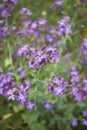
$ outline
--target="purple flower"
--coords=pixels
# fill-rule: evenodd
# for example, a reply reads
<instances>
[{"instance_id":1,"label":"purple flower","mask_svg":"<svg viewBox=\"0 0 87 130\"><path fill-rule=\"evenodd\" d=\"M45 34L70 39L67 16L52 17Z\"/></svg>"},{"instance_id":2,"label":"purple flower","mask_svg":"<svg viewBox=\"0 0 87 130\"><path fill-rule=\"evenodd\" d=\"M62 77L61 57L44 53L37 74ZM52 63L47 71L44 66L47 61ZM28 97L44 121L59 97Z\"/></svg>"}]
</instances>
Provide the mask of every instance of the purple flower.
<instances>
[{"instance_id":1,"label":"purple flower","mask_svg":"<svg viewBox=\"0 0 87 130\"><path fill-rule=\"evenodd\" d=\"M76 83L79 82L79 75L78 71L76 67L72 67L71 74L71 81L74 87L75 85L76 87Z\"/></svg>"},{"instance_id":2,"label":"purple flower","mask_svg":"<svg viewBox=\"0 0 87 130\"><path fill-rule=\"evenodd\" d=\"M62 96L64 92L64 89L60 87L54 87L53 92L55 95Z\"/></svg>"},{"instance_id":3,"label":"purple flower","mask_svg":"<svg viewBox=\"0 0 87 130\"><path fill-rule=\"evenodd\" d=\"M51 83L46 83L47 88L48 86L48 91L51 92L56 95L61 96L63 95L67 88L69 86L68 81L64 81L64 78L60 77L54 77L53 76L52 81Z\"/></svg>"},{"instance_id":4,"label":"purple flower","mask_svg":"<svg viewBox=\"0 0 87 130\"><path fill-rule=\"evenodd\" d=\"M34 48L36 47L32 45L25 45L22 47L18 48L17 55L17 56L21 56L24 55L25 57L26 62L28 62L28 67L32 69L35 69L33 68L37 69L37 68L45 66L48 62L55 63L59 62L59 59L60 55L56 50L56 48L49 46L45 47L41 46L37 48L39 49Z\"/></svg>"},{"instance_id":5,"label":"purple flower","mask_svg":"<svg viewBox=\"0 0 87 130\"><path fill-rule=\"evenodd\" d=\"M82 89L86 95L87 97L87 79L84 79L83 81L84 87Z\"/></svg>"},{"instance_id":6,"label":"purple flower","mask_svg":"<svg viewBox=\"0 0 87 130\"><path fill-rule=\"evenodd\" d=\"M64 1L65 0L57 0L52 4L51 8L54 9L59 9L62 5Z\"/></svg>"},{"instance_id":7,"label":"purple flower","mask_svg":"<svg viewBox=\"0 0 87 130\"><path fill-rule=\"evenodd\" d=\"M28 16L32 15L32 13L28 8L22 8L20 11L21 16L22 15L26 15Z\"/></svg>"},{"instance_id":8,"label":"purple flower","mask_svg":"<svg viewBox=\"0 0 87 130\"><path fill-rule=\"evenodd\" d=\"M64 78L62 77L53 77L52 79L53 83L56 83L58 85L62 85L64 81Z\"/></svg>"},{"instance_id":9,"label":"purple flower","mask_svg":"<svg viewBox=\"0 0 87 130\"><path fill-rule=\"evenodd\" d=\"M8 32L8 29L5 25L4 27L0 27L0 38L2 38L6 36L7 36Z\"/></svg>"},{"instance_id":10,"label":"purple flower","mask_svg":"<svg viewBox=\"0 0 87 130\"><path fill-rule=\"evenodd\" d=\"M25 84L21 84L18 87L21 92L26 93L27 90L31 87L27 85L31 85L29 83L26 84L26 83ZM26 82L29 82L29 81L26 81ZM25 82L25 81L24 81Z\"/></svg>"},{"instance_id":11,"label":"purple flower","mask_svg":"<svg viewBox=\"0 0 87 130\"><path fill-rule=\"evenodd\" d=\"M87 111L85 109L83 112L82 110L82 114L85 118L87 115Z\"/></svg>"},{"instance_id":12,"label":"purple flower","mask_svg":"<svg viewBox=\"0 0 87 130\"><path fill-rule=\"evenodd\" d=\"M72 33L70 21L70 17L68 16L64 16L63 19L59 20L58 23L59 25L56 31L59 36L70 34Z\"/></svg>"},{"instance_id":13,"label":"purple flower","mask_svg":"<svg viewBox=\"0 0 87 130\"><path fill-rule=\"evenodd\" d=\"M28 89L29 87L30 89L30 82L28 80L24 80L25 87L26 85Z\"/></svg>"},{"instance_id":14,"label":"purple flower","mask_svg":"<svg viewBox=\"0 0 87 130\"><path fill-rule=\"evenodd\" d=\"M4 22L4 20L0 20L0 24L3 24Z\"/></svg>"},{"instance_id":15,"label":"purple flower","mask_svg":"<svg viewBox=\"0 0 87 130\"><path fill-rule=\"evenodd\" d=\"M18 48L17 55L18 56L20 56L25 55L29 53L29 47L28 49L29 45L27 44L23 46Z\"/></svg>"},{"instance_id":16,"label":"purple flower","mask_svg":"<svg viewBox=\"0 0 87 130\"><path fill-rule=\"evenodd\" d=\"M46 42L50 42L50 43L54 41L55 37L54 37L51 35L46 35Z\"/></svg>"},{"instance_id":17,"label":"purple flower","mask_svg":"<svg viewBox=\"0 0 87 130\"><path fill-rule=\"evenodd\" d=\"M18 93L16 97L17 98L15 99L20 101L20 104L24 104L26 102L27 98L27 93L24 93L20 91L18 91Z\"/></svg>"},{"instance_id":18,"label":"purple flower","mask_svg":"<svg viewBox=\"0 0 87 130\"><path fill-rule=\"evenodd\" d=\"M79 93L78 91L76 95L74 95L75 99L75 101L79 102L79 103L83 101L84 96L82 91L79 91Z\"/></svg>"},{"instance_id":19,"label":"purple flower","mask_svg":"<svg viewBox=\"0 0 87 130\"><path fill-rule=\"evenodd\" d=\"M3 71L3 70L0 66L0 73L4 72Z\"/></svg>"},{"instance_id":20,"label":"purple flower","mask_svg":"<svg viewBox=\"0 0 87 130\"><path fill-rule=\"evenodd\" d=\"M82 45L81 43L80 49L86 56L87 54L87 38L84 38L83 41Z\"/></svg>"},{"instance_id":21,"label":"purple flower","mask_svg":"<svg viewBox=\"0 0 87 130\"><path fill-rule=\"evenodd\" d=\"M87 1L83 0L80 0L81 3L85 3Z\"/></svg>"},{"instance_id":22,"label":"purple flower","mask_svg":"<svg viewBox=\"0 0 87 130\"><path fill-rule=\"evenodd\" d=\"M43 18L39 18L38 23L38 24L43 25L45 25L47 21L45 21L47 20Z\"/></svg>"},{"instance_id":23,"label":"purple flower","mask_svg":"<svg viewBox=\"0 0 87 130\"><path fill-rule=\"evenodd\" d=\"M15 100L16 93L17 89L15 88L11 88L13 89L9 89L7 93L8 97L8 100Z\"/></svg>"},{"instance_id":24,"label":"purple flower","mask_svg":"<svg viewBox=\"0 0 87 130\"><path fill-rule=\"evenodd\" d=\"M53 108L53 104L49 103L50 102L45 102L44 104L44 108L48 109L52 109Z\"/></svg>"},{"instance_id":25,"label":"purple flower","mask_svg":"<svg viewBox=\"0 0 87 130\"><path fill-rule=\"evenodd\" d=\"M72 122L72 126L75 127L78 125L78 120L77 119L73 119Z\"/></svg>"},{"instance_id":26,"label":"purple flower","mask_svg":"<svg viewBox=\"0 0 87 130\"><path fill-rule=\"evenodd\" d=\"M25 78L26 74L26 71L24 69L20 68L19 69L18 67L17 72L19 72L22 79Z\"/></svg>"},{"instance_id":27,"label":"purple flower","mask_svg":"<svg viewBox=\"0 0 87 130\"><path fill-rule=\"evenodd\" d=\"M3 0L3 2L8 2L13 4L17 4L17 0Z\"/></svg>"},{"instance_id":28,"label":"purple flower","mask_svg":"<svg viewBox=\"0 0 87 130\"><path fill-rule=\"evenodd\" d=\"M85 119L83 119L82 122L83 125L86 126L87 126L87 120Z\"/></svg>"},{"instance_id":29,"label":"purple flower","mask_svg":"<svg viewBox=\"0 0 87 130\"><path fill-rule=\"evenodd\" d=\"M74 96L77 95L78 91L79 93L79 89L76 85L76 87L72 87L72 93Z\"/></svg>"},{"instance_id":30,"label":"purple flower","mask_svg":"<svg viewBox=\"0 0 87 130\"><path fill-rule=\"evenodd\" d=\"M9 72L8 73L0 75L0 95L7 96L8 96L8 91L11 90L13 91L14 86L15 88L16 83L13 76L14 76L13 73Z\"/></svg>"},{"instance_id":31,"label":"purple flower","mask_svg":"<svg viewBox=\"0 0 87 130\"><path fill-rule=\"evenodd\" d=\"M35 103L30 102L26 102L28 103L25 103L26 108L31 110L32 109L35 107Z\"/></svg>"}]
</instances>

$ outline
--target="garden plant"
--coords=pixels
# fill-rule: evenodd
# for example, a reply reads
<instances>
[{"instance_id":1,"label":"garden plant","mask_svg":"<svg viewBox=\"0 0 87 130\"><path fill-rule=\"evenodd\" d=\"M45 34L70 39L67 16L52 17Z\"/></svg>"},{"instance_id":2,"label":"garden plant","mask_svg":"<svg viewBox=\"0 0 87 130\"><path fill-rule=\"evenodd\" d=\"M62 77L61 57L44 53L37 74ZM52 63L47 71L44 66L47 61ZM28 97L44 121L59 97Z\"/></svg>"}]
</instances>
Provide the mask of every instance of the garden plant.
<instances>
[{"instance_id":1,"label":"garden plant","mask_svg":"<svg viewBox=\"0 0 87 130\"><path fill-rule=\"evenodd\" d=\"M0 130L75 130L87 130L87 1L85 0L55 0L57 1L49 0L0 0Z\"/></svg>"}]
</instances>

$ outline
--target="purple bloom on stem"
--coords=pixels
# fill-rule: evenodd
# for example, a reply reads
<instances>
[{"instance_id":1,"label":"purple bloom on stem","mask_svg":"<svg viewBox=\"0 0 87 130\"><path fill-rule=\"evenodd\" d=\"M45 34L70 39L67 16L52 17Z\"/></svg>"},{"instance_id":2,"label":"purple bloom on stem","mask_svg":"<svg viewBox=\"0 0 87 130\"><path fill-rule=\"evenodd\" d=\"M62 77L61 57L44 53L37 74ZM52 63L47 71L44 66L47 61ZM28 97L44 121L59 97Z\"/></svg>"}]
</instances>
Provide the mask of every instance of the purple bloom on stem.
<instances>
[{"instance_id":1,"label":"purple bloom on stem","mask_svg":"<svg viewBox=\"0 0 87 130\"><path fill-rule=\"evenodd\" d=\"M17 56L20 56L25 55L29 53L29 47L28 49L29 45L27 44L22 47L19 47L17 52Z\"/></svg>"},{"instance_id":2,"label":"purple bloom on stem","mask_svg":"<svg viewBox=\"0 0 87 130\"><path fill-rule=\"evenodd\" d=\"M16 93L17 89L15 88L11 89L9 89L7 93L8 97L8 100L15 100Z\"/></svg>"},{"instance_id":3,"label":"purple bloom on stem","mask_svg":"<svg viewBox=\"0 0 87 130\"><path fill-rule=\"evenodd\" d=\"M87 97L87 79L85 79L83 80L84 86L82 89L86 95Z\"/></svg>"},{"instance_id":4,"label":"purple bloom on stem","mask_svg":"<svg viewBox=\"0 0 87 130\"><path fill-rule=\"evenodd\" d=\"M38 20L38 24L43 25L45 25L47 21L46 20L45 18L39 18Z\"/></svg>"},{"instance_id":5,"label":"purple bloom on stem","mask_svg":"<svg viewBox=\"0 0 87 130\"><path fill-rule=\"evenodd\" d=\"M28 16L32 15L32 13L28 8L22 8L20 11L21 16L22 15L26 15Z\"/></svg>"},{"instance_id":6,"label":"purple bloom on stem","mask_svg":"<svg viewBox=\"0 0 87 130\"><path fill-rule=\"evenodd\" d=\"M87 111L85 109L83 112L82 110L82 114L85 118L87 115Z\"/></svg>"},{"instance_id":7,"label":"purple bloom on stem","mask_svg":"<svg viewBox=\"0 0 87 130\"><path fill-rule=\"evenodd\" d=\"M50 102L45 102L44 104L44 108L48 109L52 109L53 108L53 104L49 103Z\"/></svg>"},{"instance_id":8,"label":"purple bloom on stem","mask_svg":"<svg viewBox=\"0 0 87 130\"><path fill-rule=\"evenodd\" d=\"M56 0L51 6L52 9L59 9L62 5L64 1L65 0Z\"/></svg>"},{"instance_id":9,"label":"purple bloom on stem","mask_svg":"<svg viewBox=\"0 0 87 130\"><path fill-rule=\"evenodd\" d=\"M64 91L64 89L60 87L54 87L53 93L56 95L61 96L63 95Z\"/></svg>"},{"instance_id":10,"label":"purple bloom on stem","mask_svg":"<svg viewBox=\"0 0 87 130\"><path fill-rule=\"evenodd\" d=\"M87 120L85 119L83 119L82 122L83 125L86 126L87 126Z\"/></svg>"},{"instance_id":11,"label":"purple bloom on stem","mask_svg":"<svg viewBox=\"0 0 87 130\"><path fill-rule=\"evenodd\" d=\"M46 35L46 42L50 42L50 43L54 41L55 37L54 37L51 35Z\"/></svg>"},{"instance_id":12,"label":"purple bloom on stem","mask_svg":"<svg viewBox=\"0 0 87 130\"><path fill-rule=\"evenodd\" d=\"M35 103L30 102L26 102L25 104L26 108L31 110L32 109L35 107Z\"/></svg>"},{"instance_id":13,"label":"purple bloom on stem","mask_svg":"<svg viewBox=\"0 0 87 130\"><path fill-rule=\"evenodd\" d=\"M4 72L3 71L3 70L0 66L0 73Z\"/></svg>"},{"instance_id":14,"label":"purple bloom on stem","mask_svg":"<svg viewBox=\"0 0 87 130\"><path fill-rule=\"evenodd\" d=\"M73 119L72 122L72 126L75 127L78 125L78 120L77 119Z\"/></svg>"},{"instance_id":15,"label":"purple bloom on stem","mask_svg":"<svg viewBox=\"0 0 87 130\"><path fill-rule=\"evenodd\" d=\"M4 23L4 20L0 20L0 24Z\"/></svg>"},{"instance_id":16,"label":"purple bloom on stem","mask_svg":"<svg viewBox=\"0 0 87 130\"><path fill-rule=\"evenodd\" d=\"M8 29L5 25L4 27L0 27L0 38L2 38L6 36L7 36L8 32Z\"/></svg>"},{"instance_id":17,"label":"purple bloom on stem","mask_svg":"<svg viewBox=\"0 0 87 130\"><path fill-rule=\"evenodd\" d=\"M30 88L30 82L28 80L24 80L25 85L29 88Z\"/></svg>"},{"instance_id":18,"label":"purple bloom on stem","mask_svg":"<svg viewBox=\"0 0 87 130\"><path fill-rule=\"evenodd\" d=\"M18 95L16 96L16 100L19 100L21 104L24 104L26 102L27 98L27 93L24 93L20 91L18 91Z\"/></svg>"},{"instance_id":19,"label":"purple bloom on stem","mask_svg":"<svg viewBox=\"0 0 87 130\"><path fill-rule=\"evenodd\" d=\"M80 0L81 3L85 3L87 1L83 0Z\"/></svg>"},{"instance_id":20,"label":"purple bloom on stem","mask_svg":"<svg viewBox=\"0 0 87 130\"><path fill-rule=\"evenodd\" d=\"M62 19L59 21L58 22L59 25L56 31L59 36L70 34L71 34L72 30L71 30L70 17L68 16L64 16L63 19Z\"/></svg>"},{"instance_id":21,"label":"purple bloom on stem","mask_svg":"<svg viewBox=\"0 0 87 130\"><path fill-rule=\"evenodd\" d=\"M77 86L77 84L79 81L79 75L78 71L76 67L72 67L71 74L71 81L73 86Z\"/></svg>"},{"instance_id":22,"label":"purple bloom on stem","mask_svg":"<svg viewBox=\"0 0 87 130\"><path fill-rule=\"evenodd\" d=\"M17 4L17 0L3 0L3 2L8 2L13 4Z\"/></svg>"},{"instance_id":23,"label":"purple bloom on stem","mask_svg":"<svg viewBox=\"0 0 87 130\"><path fill-rule=\"evenodd\" d=\"M84 96L82 91L79 91L75 96L75 101L79 102L79 103L83 101Z\"/></svg>"},{"instance_id":24,"label":"purple bloom on stem","mask_svg":"<svg viewBox=\"0 0 87 130\"><path fill-rule=\"evenodd\" d=\"M53 77L52 79L53 83L57 83L55 84L60 85L64 82L64 78L60 77Z\"/></svg>"},{"instance_id":25,"label":"purple bloom on stem","mask_svg":"<svg viewBox=\"0 0 87 130\"><path fill-rule=\"evenodd\" d=\"M80 49L86 56L87 54L87 38L85 38L84 37L83 42L81 45Z\"/></svg>"}]
</instances>

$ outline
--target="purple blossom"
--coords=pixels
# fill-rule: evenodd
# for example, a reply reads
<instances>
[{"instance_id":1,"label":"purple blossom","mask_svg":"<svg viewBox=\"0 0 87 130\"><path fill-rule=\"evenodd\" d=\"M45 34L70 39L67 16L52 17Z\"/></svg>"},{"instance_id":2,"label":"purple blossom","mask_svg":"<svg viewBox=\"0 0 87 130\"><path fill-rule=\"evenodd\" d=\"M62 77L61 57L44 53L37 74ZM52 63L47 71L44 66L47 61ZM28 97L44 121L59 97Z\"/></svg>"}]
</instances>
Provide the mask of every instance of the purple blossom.
<instances>
[{"instance_id":1,"label":"purple blossom","mask_svg":"<svg viewBox=\"0 0 87 130\"><path fill-rule=\"evenodd\" d=\"M4 27L0 27L0 39L6 36L7 36L8 32L8 29L5 25Z\"/></svg>"},{"instance_id":2,"label":"purple blossom","mask_svg":"<svg viewBox=\"0 0 87 130\"><path fill-rule=\"evenodd\" d=\"M70 17L68 16L64 16L63 19L59 20L58 23L59 25L56 31L59 36L71 34L72 32L70 21Z\"/></svg>"},{"instance_id":3,"label":"purple blossom","mask_svg":"<svg viewBox=\"0 0 87 130\"><path fill-rule=\"evenodd\" d=\"M77 119L73 119L72 122L72 126L75 127L78 125L78 120Z\"/></svg>"},{"instance_id":4,"label":"purple blossom","mask_svg":"<svg viewBox=\"0 0 87 130\"><path fill-rule=\"evenodd\" d=\"M15 98L17 90L16 88L11 88L13 89L9 89L7 93L8 99L9 100L15 100Z\"/></svg>"},{"instance_id":5,"label":"purple blossom","mask_svg":"<svg viewBox=\"0 0 87 130\"><path fill-rule=\"evenodd\" d=\"M46 42L50 42L50 43L54 41L55 37L54 37L51 35L46 35Z\"/></svg>"},{"instance_id":6,"label":"purple blossom","mask_svg":"<svg viewBox=\"0 0 87 130\"><path fill-rule=\"evenodd\" d=\"M83 112L82 110L82 114L85 118L87 115L87 111L85 109Z\"/></svg>"},{"instance_id":7,"label":"purple blossom","mask_svg":"<svg viewBox=\"0 0 87 130\"><path fill-rule=\"evenodd\" d=\"M3 70L0 66L0 73L4 72L3 71Z\"/></svg>"},{"instance_id":8,"label":"purple blossom","mask_svg":"<svg viewBox=\"0 0 87 130\"><path fill-rule=\"evenodd\" d=\"M84 85L82 89L83 91L86 95L87 97L87 79L84 79L83 81L83 85Z\"/></svg>"},{"instance_id":9,"label":"purple blossom","mask_svg":"<svg viewBox=\"0 0 87 130\"><path fill-rule=\"evenodd\" d=\"M83 119L82 122L83 125L86 126L87 126L87 120L85 119Z\"/></svg>"},{"instance_id":10,"label":"purple blossom","mask_svg":"<svg viewBox=\"0 0 87 130\"><path fill-rule=\"evenodd\" d=\"M75 101L77 101L79 103L83 101L84 95L82 91L80 91L78 92L76 93L78 94L74 95L75 99L74 97Z\"/></svg>"},{"instance_id":11,"label":"purple blossom","mask_svg":"<svg viewBox=\"0 0 87 130\"><path fill-rule=\"evenodd\" d=\"M80 0L81 3L85 3L87 1L83 0Z\"/></svg>"},{"instance_id":12,"label":"purple blossom","mask_svg":"<svg viewBox=\"0 0 87 130\"><path fill-rule=\"evenodd\" d=\"M69 85L67 81L64 81L64 78L60 77L54 77L53 76L52 81L51 83L46 83L47 88L48 86L48 91L51 92L56 95L61 96L65 93L66 90Z\"/></svg>"},{"instance_id":13,"label":"purple blossom","mask_svg":"<svg viewBox=\"0 0 87 130\"><path fill-rule=\"evenodd\" d=\"M52 9L59 9L62 5L64 1L65 0L56 0L51 6Z\"/></svg>"},{"instance_id":14,"label":"purple blossom","mask_svg":"<svg viewBox=\"0 0 87 130\"><path fill-rule=\"evenodd\" d=\"M30 81L26 80L24 80L25 87L26 85L28 89L29 87L30 89Z\"/></svg>"},{"instance_id":15,"label":"purple blossom","mask_svg":"<svg viewBox=\"0 0 87 130\"><path fill-rule=\"evenodd\" d=\"M55 95L62 96L64 93L64 89L61 87L54 87L53 92Z\"/></svg>"},{"instance_id":16,"label":"purple blossom","mask_svg":"<svg viewBox=\"0 0 87 130\"><path fill-rule=\"evenodd\" d=\"M0 95L7 96L8 95L8 91L14 88L16 84L16 82L14 80L13 73L9 72L8 73L0 75Z\"/></svg>"},{"instance_id":17,"label":"purple blossom","mask_svg":"<svg viewBox=\"0 0 87 130\"><path fill-rule=\"evenodd\" d=\"M87 55L87 38L85 38L84 37L83 42L80 47L80 49L83 53L83 54Z\"/></svg>"},{"instance_id":18,"label":"purple blossom","mask_svg":"<svg viewBox=\"0 0 87 130\"><path fill-rule=\"evenodd\" d=\"M45 25L47 21L46 20L45 18L39 18L38 20L38 24L41 25Z\"/></svg>"},{"instance_id":19,"label":"purple blossom","mask_svg":"<svg viewBox=\"0 0 87 130\"><path fill-rule=\"evenodd\" d=\"M25 78L26 74L26 71L24 69L20 68L18 68L17 71L18 72L20 73L20 76L22 79Z\"/></svg>"},{"instance_id":20,"label":"purple blossom","mask_svg":"<svg viewBox=\"0 0 87 130\"><path fill-rule=\"evenodd\" d=\"M22 15L26 15L28 16L32 15L32 13L28 8L22 8L20 11L21 16Z\"/></svg>"},{"instance_id":21,"label":"purple blossom","mask_svg":"<svg viewBox=\"0 0 87 130\"><path fill-rule=\"evenodd\" d=\"M26 102L27 98L27 93L25 92L26 93L19 91L18 92L18 93L16 97L17 98L15 99L20 101L20 104L24 104Z\"/></svg>"},{"instance_id":22,"label":"purple blossom","mask_svg":"<svg viewBox=\"0 0 87 130\"><path fill-rule=\"evenodd\" d=\"M4 20L0 20L0 24L3 24L4 22Z\"/></svg>"},{"instance_id":23,"label":"purple blossom","mask_svg":"<svg viewBox=\"0 0 87 130\"><path fill-rule=\"evenodd\" d=\"M35 103L31 102L26 102L25 104L26 108L31 110L32 109L35 107Z\"/></svg>"},{"instance_id":24,"label":"purple blossom","mask_svg":"<svg viewBox=\"0 0 87 130\"><path fill-rule=\"evenodd\" d=\"M17 0L3 0L3 2L8 2L16 5L17 4Z\"/></svg>"},{"instance_id":25,"label":"purple blossom","mask_svg":"<svg viewBox=\"0 0 87 130\"><path fill-rule=\"evenodd\" d=\"M18 56L26 55L25 56L26 63L28 60L28 67L32 69L35 69L33 68L37 69L37 68L45 66L48 62L55 63L59 62L59 59L60 55L56 50L56 48L48 46L44 47L42 47L42 46L37 49L36 50L35 46L31 45L25 45L22 47L18 48L17 55Z\"/></svg>"},{"instance_id":26,"label":"purple blossom","mask_svg":"<svg viewBox=\"0 0 87 130\"><path fill-rule=\"evenodd\" d=\"M44 108L48 109L52 109L53 108L53 104L49 103L50 102L45 102L44 104Z\"/></svg>"},{"instance_id":27,"label":"purple blossom","mask_svg":"<svg viewBox=\"0 0 87 130\"><path fill-rule=\"evenodd\" d=\"M23 46L18 48L17 55L18 56L27 55L25 54L29 53L29 48L28 50L29 45L27 44Z\"/></svg>"},{"instance_id":28,"label":"purple blossom","mask_svg":"<svg viewBox=\"0 0 87 130\"><path fill-rule=\"evenodd\" d=\"M79 75L78 71L76 67L72 67L71 74L71 81L74 87L75 86L77 85L77 82L79 82Z\"/></svg>"}]
</instances>

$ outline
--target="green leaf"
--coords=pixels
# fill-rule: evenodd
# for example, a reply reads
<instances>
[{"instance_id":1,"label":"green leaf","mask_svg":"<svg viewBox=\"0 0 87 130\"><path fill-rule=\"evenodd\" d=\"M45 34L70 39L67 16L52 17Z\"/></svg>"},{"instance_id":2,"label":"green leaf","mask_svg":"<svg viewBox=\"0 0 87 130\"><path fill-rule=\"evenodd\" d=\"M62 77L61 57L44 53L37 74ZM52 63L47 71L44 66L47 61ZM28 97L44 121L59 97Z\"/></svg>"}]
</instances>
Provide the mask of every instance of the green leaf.
<instances>
[{"instance_id":1,"label":"green leaf","mask_svg":"<svg viewBox=\"0 0 87 130\"><path fill-rule=\"evenodd\" d=\"M46 130L44 124L40 123L35 123L31 126L31 130Z\"/></svg>"}]
</instances>

